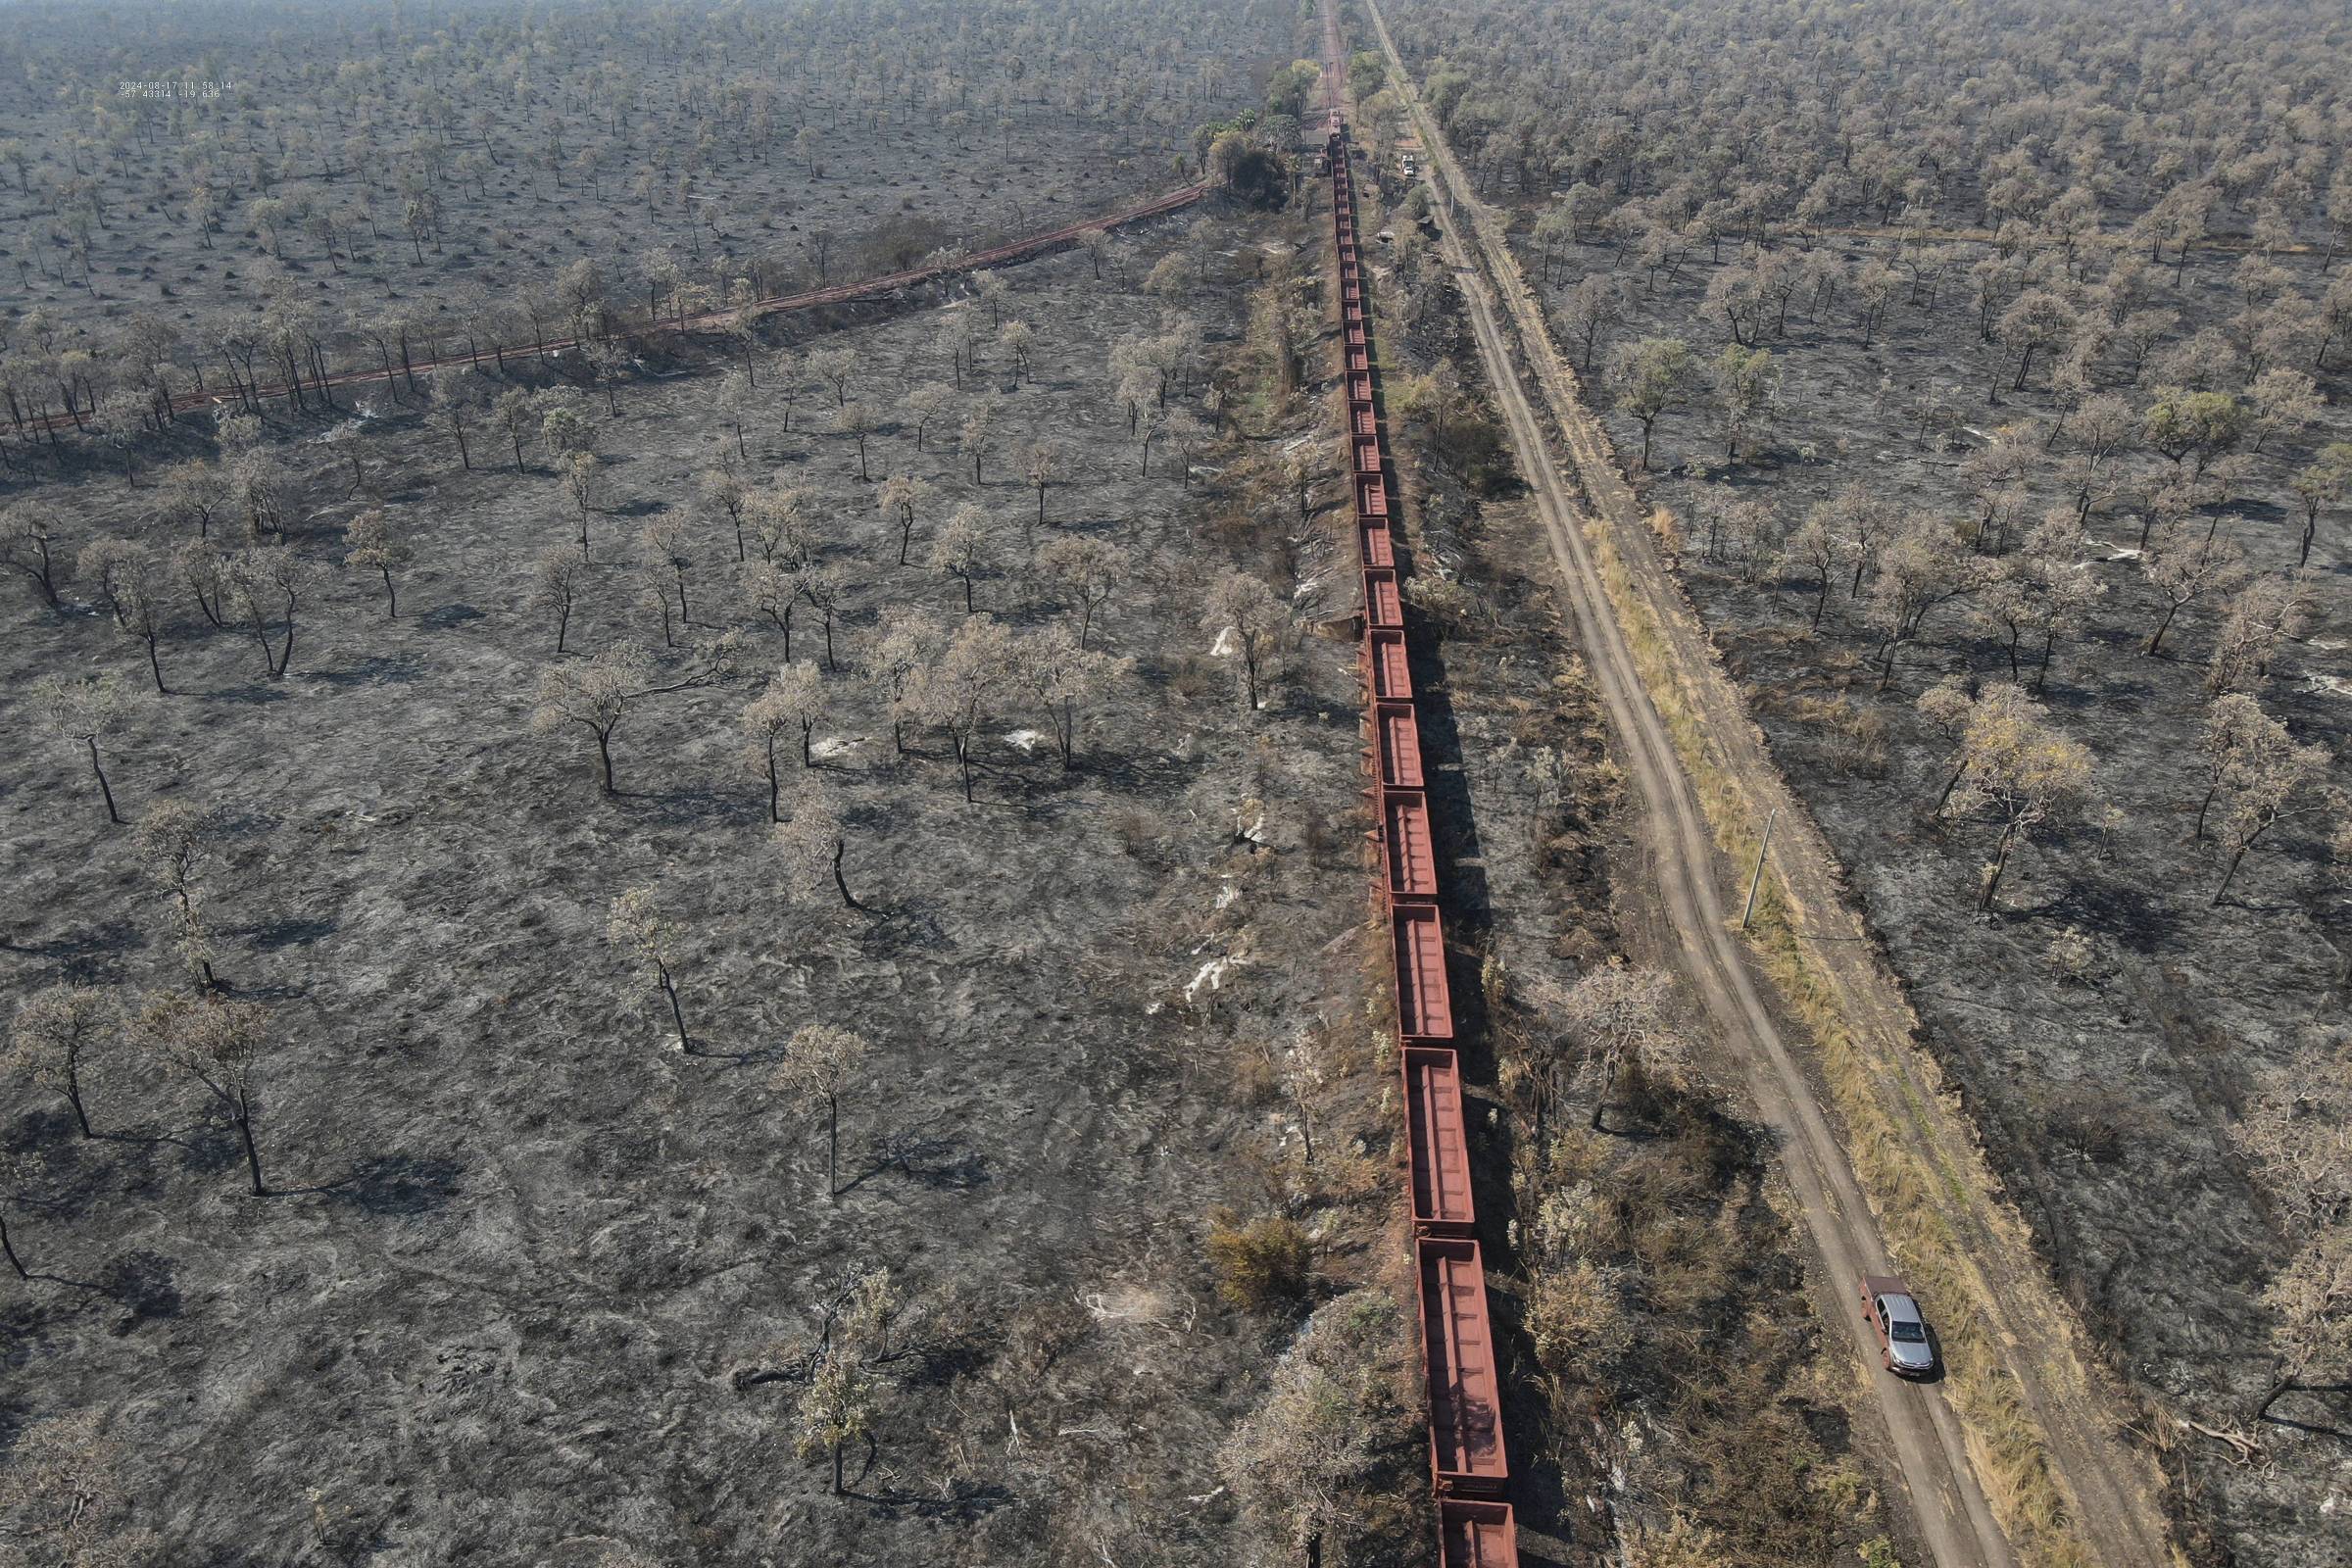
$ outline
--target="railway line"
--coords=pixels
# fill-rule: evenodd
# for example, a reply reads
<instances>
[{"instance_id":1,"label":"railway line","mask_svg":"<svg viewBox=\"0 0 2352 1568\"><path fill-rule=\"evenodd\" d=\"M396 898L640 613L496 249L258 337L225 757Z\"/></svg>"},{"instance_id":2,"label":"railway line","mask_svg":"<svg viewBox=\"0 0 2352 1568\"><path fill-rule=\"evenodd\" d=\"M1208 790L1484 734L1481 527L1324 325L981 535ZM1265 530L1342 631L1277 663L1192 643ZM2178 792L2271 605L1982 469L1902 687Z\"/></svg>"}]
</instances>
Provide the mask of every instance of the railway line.
<instances>
[{"instance_id":1,"label":"railway line","mask_svg":"<svg viewBox=\"0 0 2352 1568\"><path fill-rule=\"evenodd\" d=\"M1518 1561L1497 1363L1473 1195L1434 839L1407 647L1389 463L1361 264L1337 17L1326 2L1324 24L1325 158L1331 182L1335 275L1347 417L1343 442L1351 492L1363 608L1360 664L1364 687L1365 763L1377 828L1378 865L1372 891L1388 929L1406 1132L1407 1195L1414 1248L1432 1475L1442 1568L1515 1568Z\"/></svg>"},{"instance_id":2,"label":"railway line","mask_svg":"<svg viewBox=\"0 0 2352 1568\"><path fill-rule=\"evenodd\" d=\"M1200 201L1208 192L1206 182L1194 182L1108 214L1024 236L991 248L922 267L811 290L766 296L744 305L689 314L671 323L680 331L709 330L750 318L883 297L945 277L1028 259L1078 240L1092 230L1116 228L1166 215ZM256 406L273 397L291 397L301 391L360 385L392 376L385 368L365 368L302 380L298 386L282 381L246 385L231 395L203 389L172 397L165 416L172 417L242 399ZM493 344L490 349L404 364L401 373L412 376L461 365L479 367L484 353L531 353L541 360L581 345L578 336L536 339L529 345ZM69 429L82 431L89 410L44 413L19 421L20 430L53 437Z\"/></svg>"}]
</instances>

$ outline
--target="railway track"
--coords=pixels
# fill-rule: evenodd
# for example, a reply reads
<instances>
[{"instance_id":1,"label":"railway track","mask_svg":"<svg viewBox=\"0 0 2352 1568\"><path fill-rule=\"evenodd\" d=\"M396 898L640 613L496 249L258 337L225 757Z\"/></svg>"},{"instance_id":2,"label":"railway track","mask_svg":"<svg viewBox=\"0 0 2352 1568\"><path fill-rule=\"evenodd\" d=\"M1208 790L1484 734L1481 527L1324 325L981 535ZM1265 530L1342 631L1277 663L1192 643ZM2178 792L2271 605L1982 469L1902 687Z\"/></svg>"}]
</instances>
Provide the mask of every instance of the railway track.
<instances>
[{"instance_id":1,"label":"railway track","mask_svg":"<svg viewBox=\"0 0 2352 1568\"><path fill-rule=\"evenodd\" d=\"M668 324L680 331L710 330L745 319L881 297L942 278L1026 259L1077 240L1088 231L1120 227L1175 212L1201 200L1209 190L1205 182L1196 182L1109 214L1042 231L945 262L808 291L767 296L741 306L691 314ZM301 390L353 386L388 378L391 373L379 368L331 372L322 379L304 379ZM19 429L47 436L86 428L73 412L59 412L22 420ZM580 346L577 336L536 340L528 346L493 345L488 353L531 354L541 359ZM171 417L236 401L238 396L200 390L172 398ZM406 364L400 373L411 376L461 365L479 367L484 356L478 352ZM244 388L241 396L258 405L296 389L279 380Z\"/></svg>"},{"instance_id":2,"label":"railway track","mask_svg":"<svg viewBox=\"0 0 2352 1568\"><path fill-rule=\"evenodd\" d=\"M1441 1568L1515 1568L1518 1560L1497 1361L1469 1169L1460 1059L1455 1047L1438 867L1409 659L1392 488L1359 242L1345 103L1345 62L1335 8L1324 0L1324 97L1346 425L1342 441L1352 496L1364 622L1360 654L1365 705L1366 760L1380 862L1371 892L1389 930L1393 996L1406 1125L1407 1180Z\"/></svg>"}]
</instances>

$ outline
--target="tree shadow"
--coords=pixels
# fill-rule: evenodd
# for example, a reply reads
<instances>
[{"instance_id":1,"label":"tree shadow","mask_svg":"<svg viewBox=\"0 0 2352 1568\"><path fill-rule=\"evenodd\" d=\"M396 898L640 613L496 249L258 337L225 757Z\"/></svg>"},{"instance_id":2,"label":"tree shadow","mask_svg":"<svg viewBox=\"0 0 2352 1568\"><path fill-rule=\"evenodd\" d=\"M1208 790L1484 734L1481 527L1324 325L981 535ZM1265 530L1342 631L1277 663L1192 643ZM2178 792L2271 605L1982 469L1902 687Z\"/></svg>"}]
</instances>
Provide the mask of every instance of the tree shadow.
<instances>
[{"instance_id":1,"label":"tree shadow","mask_svg":"<svg viewBox=\"0 0 2352 1568\"><path fill-rule=\"evenodd\" d=\"M923 1133L906 1132L887 1135L875 1141L873 1161L841 1189L845 1196L869 1180L894 1169L925 1187L940 1191L971 1191L994 1180L985 1156L972 1150L960 1150L949 1141Z\"/></svg>"},{"instance_id":2,"label":"tree shadow","mask_svg":"<svg viewBox=\"0 0 2352 1568\"><path fill-rule=\"evenodd\" d=\"M413 1218L441 1211L459 1192L460 1165L448 1158L408 1155L377 1155L359 1162L342 1181L315 1188L280 1190L289 1196L296 1192L327 1194L335 1202L355 1208L371 1217Z\"/></svg>"},{"instance_id":3,"label":"tree shadow","mask_svg":"<svg viewBox=\"0 0 2352 1568\"><path fill-rule=\"evenodd\" d=\"M368 656L344 668L306 672L306 684L344 690L367 686L412 685L423 676L422 662L410 655Z\"/></svg>"},{"instance_id":4,"label":"tree shadow","mask_svg":"<svg viewBox=\"0 0 2352 1568\"><path fill-rule=\"evenodd\" d=\"M172 1260L148 1249L123 1253L110 1260L101 1271L94 1288L127 1307L137 1320L177 1318L184 1305L172 1269Z\"/></svg>"}]
</instances>

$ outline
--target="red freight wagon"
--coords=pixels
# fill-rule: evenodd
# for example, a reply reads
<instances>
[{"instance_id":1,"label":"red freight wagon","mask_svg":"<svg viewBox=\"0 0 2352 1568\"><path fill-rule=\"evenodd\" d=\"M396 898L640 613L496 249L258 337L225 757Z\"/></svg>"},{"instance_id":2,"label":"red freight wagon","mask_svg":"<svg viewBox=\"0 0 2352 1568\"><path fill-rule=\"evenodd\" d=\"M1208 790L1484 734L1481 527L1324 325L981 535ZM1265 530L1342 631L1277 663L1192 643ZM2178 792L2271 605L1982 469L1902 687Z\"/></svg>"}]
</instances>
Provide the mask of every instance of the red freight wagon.
<instances>
[{"instance_id":1,"label":"red freight wagon","mask_svg":"<svg viewBox=\"0 0 2352 1568\"><path fill-rule=\"evenodd\" d=\"M1359 349L1367 346L1366 332L1359 319L1348 323L1345 330L1345 341L1348 347Z\"/></svg>"},{"instance_id":2,"label":"red freight wagon","mask_svg":"<svg viewBox=\"0 0 2352 1568\"><path fill-rule=\"evenodd\" d=\"M1450 1040L1452 1032L1442 923L1434 906L1398 906L1392 910L1396 958L1397 1008L1402 1032L1408 1039Z\"/></svg>"},{"instance_id":3,"label":"red freight wagon","mask_svg":"<svg viewBox=\"0 0 2352 1568\"><path fill-rule=\"evenodd\" d=\"M1513 1512L1508 1503L1445 1497L1440 1504L1441 1544L1440 1568L1518 1568Z\"/></svg>"},{"instance_id":4,"label":"red freight wagon","mask_svg":"<svg viewBox=\"0 0 2352 1568\"><path fill-rule=\"evenodd\" d=\"M1418 1244L1421 1284L1421 1315L1428 1373L1434 1469L1440 1494L1498 1493L1508 1479L1492 1335L1479 1245L1470 1239L1423 1238Z\"/></svg>"},{"instance_id":5,"label":"red freight wagon","mask_svg":"<svg viewBox=\"0 0 2352 1568\"><path fill-rule=\"evenodd\" d=\"M1383 466L1383 454L1377 434L1353 436L1354 467L1358 473L1376 475L1381 473Z\"/></svg>"},{"instance_id":6,"label":"red freight wagon","mask_svg":"<svg viewBox=\"0 0 2352 1568\"><path fill-rule=\"evenodd\" d=\"M1393 570L1395 564L1392 532L1385 523L1367 522L1359 528L1359 554L1363 566Z\"/></svg>"},{"instance_id":7,"label":"red freight wagon","mask_svg":"<svg viewBox=\"0 0 2352 1568\"><path fill-rule=\"evenodd\" d=\"M1376 702L1373 718L1380 783L1386 789L1421 789L1423 785L1416 717L1411 704Z\"/></svg>"},{"instance_id":8,"label":"red freight wagon","mask_svg":"<svg viewBox=\"0 0 2352 1568\"><path fill-rule=\"evenodd\" d=\"M1344 306L1344 317L1346 324L1352 328L1361 328L1364 323L1364 317L1360 303L1351 303Z\"/></svg>"},{"instance_id":9,"label":"red freight wagon","mask_svg":"<svg viewBox=\"0 0 2352 1568\"><path fill-rule=\"evenodd\" d=\"M1373 390L1370 376L1366 374L1354 374L1349 377L1349 400L1351 404L1358 405L1368 409L1373 401Z\"/></svg>"},{"instance_id":10,"label":"red freight wagon","mask_svg":"<svg viewBox=\"0 0 2352 1568\"><path fill-rule=\"evenodd\" d=\"M1353 433L1357 435L1377 435L1377 416L1369 407L1352 409Z\"/></svg>"},{"instance_id":11,"label":"red freight wagon","mask_svg":"<svg viewBox=\"0 0 2352 1568\"><path fill-rule=\"evenodd\" d=\"M1384 479L1377 475L1359 477L1357 510L1360 517L1375 517L1385 519L1389 514L1388 501Z\"/></svg>"},{"instance_id":12,"label":"red freight wagon","mask_svg":"<svg viewBox=\"0 0 2352 1568\"><path fill-rule=\"evenodd\" d=\"M1375 700L1410 701L1412 694L1404 636L1400 630L1373 628L1367 632L1366 653L1370 670L1370 685Z\"/></svg>"},{"instance_id":13,"label":"red freight wagon","mask_svg":"<svg viewBox=\"0 0 2352 1568\"><path fill-rule=\"evenodd\" d=\"M1418 1046L1405 1050L1402 1064L1408 1121L1409 1189L1416 1234L1469 1234L1475 1223L1458 1063L1454 1050Z\"/></svg>"},{"instance_id":14,"label":"red freight wagon","mask_svg":"<svg viewBox=\"0 0 2352 1568\"><path fill-rule=\"evenodd\" d=\"M1368 567L1364 571L1364 602L1368 627L1398 628L1402 627L1401 603L1394 568Z\"/></svg>"},{"instance_id":15,"label":"red freight wagon","mask_svg":"<svg viewBox=\"0 0 2352 1568\"><path fill-rule=\"evenodd\" d=\"M1436 898L1438 888L1430 815L1425 796L1419 790L1382 790L1381 795L1385 856L1391 899L1422 903Z\"/></svg>"}]
</instances>

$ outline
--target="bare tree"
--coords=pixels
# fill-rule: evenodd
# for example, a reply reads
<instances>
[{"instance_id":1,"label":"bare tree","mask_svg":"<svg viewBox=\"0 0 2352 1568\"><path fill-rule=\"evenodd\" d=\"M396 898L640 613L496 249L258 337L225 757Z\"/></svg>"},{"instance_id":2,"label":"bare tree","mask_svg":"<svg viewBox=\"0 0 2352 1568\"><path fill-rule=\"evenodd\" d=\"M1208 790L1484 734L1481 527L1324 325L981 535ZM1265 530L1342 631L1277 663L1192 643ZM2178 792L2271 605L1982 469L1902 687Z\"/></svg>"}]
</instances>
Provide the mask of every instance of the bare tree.
<instances>
[{"instance_id":1,"label":"bare tree","mask_svg":"<svg viewBox=\"0 0 2352 1568\"><path fill-rule=\"evenodd\" d=\"M235 553L221 563L222 616L242 620L265 656L266 668L272 678L282 678L289 667L295 645L300 599L314 579L310 565L284 546L258 546ZM282 643L273 641L282 631Z\"/></svg>"},{"instance_id":2,"label":"bare tree","mask_svg":"<svg viewBox=\"0 0 2352 1568\"><path fill-rule=\"evenodd\" d=\"M2313 789L2326 775L2329 756L2323 747L2296 744L2283 723L2264 713L2255 700L2239 693L2220 697L2209 710L2199 745L2208 785L2198 812L2194 837L2202 838L2213 806L2221 806L2218 836L2228 859L2225 875L2207 902L2219 905L2251 848L2283 820L2339 805Z\"/></svg>"},{"instance_id":3,"label":"bare tree","mask_svg":"<svg viewBox=\"0 0 2352 1568\"><path fill-rule=\"evenodd\" d=\"M837 409L847 405L846 385L859 366L859 356L856 349L844 346L816 350L808 357L808 368L835 391Z\"/></svg>"},{"instance_id":4,"label":"bare tree","mask_svg":"<svg viewBox=\"0 0 2352 1568\"><path fill-rule=\"evenodd\" d=\"M902 607L886 610L876 635L868 640L858 665L859 677L872 689L891 718L896 753L905 754L905 723L921 717L921 676L937 660L945 642L937 626L918 612Z\"/></svg>"},{"instance_id":5,"label":"bare tree","mask_svg":"<svg viewBox=\"0 0 2352 1568\"><path fill-rule=\"evenodd\" d=\"M1074 766L1079 704L1096 697L1130 668L1132 662L1083 648L1078 635L1065 625L1054 625L1021 636L1016 644L1017 679L1048 718L1064 769Z\"/></svg>"},{"instance_id":6,"label":"bare tree","mask_svg":"<svg viewBox=\"0 0 2352 1568\"><path fill-rule=\"evenodd\" d=\"M741 642L737 633L728 632L691 651L688 662L668 680L657 680L652 655L640 645L625 642L604 650L583 663L552 665L541 673L531 726L546 734L572 723L588 730L597 742L603 793L616 796L611 742L630 703L652 696L715 685L731 678Z\"/></svg>"},{"instance_id":7,"label":"bare tree","mask_svg":"<svg viewBox=\"0 0 2352 1568\"><path fill-rule=\"evenodd\" d=\"M56 513L47 503L29 500L13 503L0 513L0 565L28 579L47 607L58 608L59 602L52 552L56 534Z\"/></svg>"},{"instance_id":8,"label":"bare tree","mask_svg":"<svg viewBox=\"0 0 2352 1568\"><path fill-rule=\"evenodd\" d=\"M1078 645L1082 650L1089 646L1093 621L1132 571L1132 561L1126 552L1104 540L1086 535L1066 534L1050 541L1036 558L1039 570L1062 594L1064 603L1075 607L1080 614Z\"/></svg>"},{"instance_id":9,"label":"bare tree","mask_svg":"<svg viewBox=\"0 0 2352 1568\"><path fill-rule=\"evenodd\" d=\"M2313 595L2302 571L2290 576L2263 576L2250 583L2231 598L2210 658L2205 685L2209 693L2220 694L2266 676L2280 642L2300 634L2313 614Z\"/></svg>"},{"instance_id":10,"label":"bare tree","mask_svg":"<svg viewBox=\"0 0 2352 1568\"><path fill-rule=\"evenodd\" d=\"M828 876L845 908L854 910L864 907L850 891L843 868L848 843L847 821L839 804L829 790L810 787L800 792L792 818L772 828L772 844L795 888L806 891L819 886Z\"/></svg>"},{"instance_id":11,"label":"bare tree","mask_svg":"<svg viewBox=\"0 0 2352 1568\"><path fill-rule=\"evenodd\" d=\"M1259 578L1229 568L1211 582L1200 627L1215 636L1215 653L1234 659L1248 706L1253 713L1261 705L1261 689L1291 620L1288 609Z\"/></svg>"},{"instance_id":12,"label":"bare tree","mask_svg":"<svg viewBox=\"0 0 2352 1568\"><path fill-rule=\"evenodd\" d=\"M153 1000L138 1009L128 1026L132 1040L157 1052L196 1079L236 1130L247 1161L252 1196L269 1196L255 1131L257 1074L272 1044L265 1007L207 995L196 997L173 996Z\"/></svg>"},{"instance_id":13,"label":"bare tree","mask_svg":"<svg viewBox=\"0 0 2352 1568\"><path fill-rule=\"evenodd\" d=\"M1959 744L1951 762L1956 781L1946 786L1945 799L1963 813L1984 812L1997 821L2000 831L1993 859L1984 866L1977 908L1988 911L2013 851L2044 825L2066 819L2081 809L2091 788L2092 760L2088 751L2050 724L2045 710L2015 685L2003 683L1987 686L1959 722Z\"/></svg>"},{"instance_id":14,"label":"bare tree","mask_svg":"<svg viewBox=\"0 0 2352 1568\"><path fill-rule=\"evenodd\" d=\"M209 992L217 983L212 965L209 934L203 918L204 897L197 875L211 862L215 830L210 814L182 802L161 801L149 808L132 831L133 856L170 897L178 949L195 989Z\"/></svg>"},{"instance_id":15,"label":"bare tree","mask_svg":"<svg viewBox=\"0 0 2352 1568\"><path fill-rule=\"evenodd\" d=\"M877 508L894 515L900 528L898 564L905 566L907 563L917 507L928 497L928 486L918 477L899 472L885 479L877 492Z\"/></svg>"},{"instance_id":16,"label":"bare tree","mask_svg":"<svg viewBox=\"0 0 2352 1568\"><path fill-rule=\"evenodd\" d=\"M99 789L111 823L122 822L101 757L99 742L120 732L138 712L145 694L128 688L112 671L97 675L74 677L54 675L38 679L33 689L34 704L50 733L85 756Z\"/></svg>"},{"instance_id":17,"label":"bare tree","mask_svg":"<svg viewBox=\"0 0 2352 1568\"><path fill-rule=\"evenodd\" d=\"M957 626L935 664L922 674L920 711L949 735L958 764L965 801L974 800L975 755L979 736L1013 668L1013 637L1011 631L986 614L970 614Z\"/></svg>"},{"instance_id":18,"label":"bare tree","mask_svg":"<svg viewBox=\"0 0 2352 1568\"><path fill-rule=\"evenodd\" d=\"M995 444L999 406L993 398L983 398L974 402L968 410L959 429L959 450L972 461L974 486L982 484L982 461Z\"/></svg>"},{"instance_id":19,"label":"bare tree","mask_svg":"<svg viewBox=\"0 0 2352 1568\"><path fill-rule=\"evenodd\" d=\"M566 495L574 507L578 521L578 545L582 562L590 557L589 517L600 502L603 484L599 460L592 453L574 452L562 459L558 469Z\"/></svg>"},{"instance_id":20,"label":"bare tree","mask_svg":"<svg viewBox=\"0 0 2352 1568\"><path fill-rule=\"evenodd\" d=\"M85 1103L82 1081L84 1064L108 1030L110 1014L103 994L92 987L54 984L28 994L19 1004L12 1023L8 1066L10 1078L20 1077L62 1096L70 1105L82 1138L94 1137Z\"/></svg>"},{"instance_id":21,"label":"bare tree","mask_svg":"<svg viewBox=\"0 0 2352 1568\"><path fill-rule=\"evenodd\" d=\"M855 441L858 459L858 478L860 482L870 482L867 462L867 441L877 420L872 407L862 400L853 400L844 404L837 410L836 424L839 432Z\"/></svg>"},{"instance_id":22,"label":"bare tree","mask_svg":"<svg viewBox=\"0 0 2352 1568\"><path fill-rule=\"evenodd\" d=\"M509 436L516 474L524 471L523 440L526 433L540 424L542 416L537 400L524 388L509 388L499 394L493 405L493 416Z\"/></svg>"},{"instance_id":23,"label":"bare tree","mask_svg":"<svg viewBox=\"0 0 2352 1568\"><path fill-rule=\"evenodd\" d=\"M378 570L387 592L387 618L397 618L397 589L393 573L393 567L406 564L413 557L413 550L404 529L390 520L382 509L370 509L356 515L347 526L345 564L358 568Z\"/></svg>"},{"instance_id":24,"label":"bare tree","mask_svg":"<svg viewBox=\"0 0 2352 1568\"><path fill-rule=\"evenodd\" d=\"M683 1016L676 977L678 962L675 934L659 909L655 888L639 885L614 898L610 906L607 930L608 940L626 957L641 977L643 985L665 1002L673 1023L677 1048L682 1053L691 1053L692 1045Z\"/></svg>"},{"instance_id":25,"label":"bare tree","mask_svg":"<svg viewBox=\"0 0 2352 1568\"><path fill-rule=\"evenodd\" d=\"M1557 998L1556 1010L1567 1030L1583 1044L1587 1057L1600 1076L1589 1126L1601 1130L1608 1100L1624 1067L1634 1065L1652 1078L1673 1070L1682 1048L1666 1017L1672 985L1664 971L1632 969L1617 959L1589 971Z\"/></svg>"},{"instance_id":26,"label":"bare tree","mask_svg":"<svg viewBox=\"0 0 2352 1568\"><path fill-rule=\"evenodd\" d=\"M779 782L776 756L777 742L797 729L802 767L813 767L812 733L828 711L829 702L823 679L812 662L786 663L745 710L740 724L754 739L760 756L760 768L769 785L771 820L782 820L778 810Z\"/></svg>"},{"instance_id":27,"label":"bare tree","mask_svg":"<svg viewBox=\"0 0 2352 1568\"><path fill-rule=\"evenodd\" d=\"M955 403L956 389L944 384L934 382L917 387L904 396L903 405L913 418L919 453L923 450L927 429Z\"/></svg>"},{"instance_id":28,"label":"bare tree","mask_svg":"<svg viewBox=\"0 0 2352 1568\"><path fill-rule=\"evenodd\" d=\"M567 547L549 547L534 559L530 582L530 602L533 607L553 614L557 623L557 654L564 654L568 625L585 584L586 564Z\"/></svg>"},{"instance_id":29,"label":"bare tree","mask_svg":"<svg viewBox=\"0 0 2352 1568\"><path fill-rule=\"evenodd\" d=\"M1042 527L1046 522L1046 500L1049 486L1065 481L1072 469L1072 459L1068 449L1059 442L1031 442L1023 447L1019 456L1026 481L1036 492L1038 501L1037 523Z\"/></svg>"},{"instance_id":30,"label":"bare tree","mask_svg":"<svg viewBox=\"0 0 2352 1568\"><path fill-rule=\"evenodd\" d=\"M839 1099L859 1071L871 1050L867 1042L854 1031L827 1024L808 1024L796 1031L785 1046L769 1080L771 1090L794 1104L822 1108L826 1118L827 1144L827 1189L829 1200L838 1201Z\"/></svg>"},{"instance_id":31,"label":"bare tree","mask_svg":"<svg viewBox=\"0 0 2352 1568\"><path fill-rule=\"evenodd\" d=\"M727 371L721 378L716 393L716 405L735 435L739 458L748 461L745 427L751 414L758 404L756 384L747 370L739 368Z\"/></svg>"},{"instance_id":32,"label":"bare tree","mask_svg":"<svg viewBox=\"0 0 2352 1568\"><path fill-rule=\"evenodd\" d=\"M674 595L681 628L692 626L688 583L694 563L683 525L674 516L655 516L641 529L639 540L639 564L650 585L662 601L665 624L667 601Z\"/></svg>"},{"instance_id":33,"label":"bare tree","mask_svg":"<svg viewBox=\"0 0 2352 1568\"><path fill-rule=\"evenodd\" d=\"M974 580L985 571L990 542L985 514L975 505L965 503L949 515L934 536L930 557L931 567L956 578L961 585L967 613L974 612Z\"/></svg>"},{"instance_id":34,"label":"bare tree","mask_svg":"<svg viewBox=\"0 0 2352 1568\"><path fill-rule=\"evenodd\" d=\"M2142 567L2164 610L2142 652L2156 655L2180 612L2208 597L2232 591L2246 580L2242 552L2233 541L2209 533L2200 535L2176 522L2142 558Z\"/></svg>"}]
</instances>

